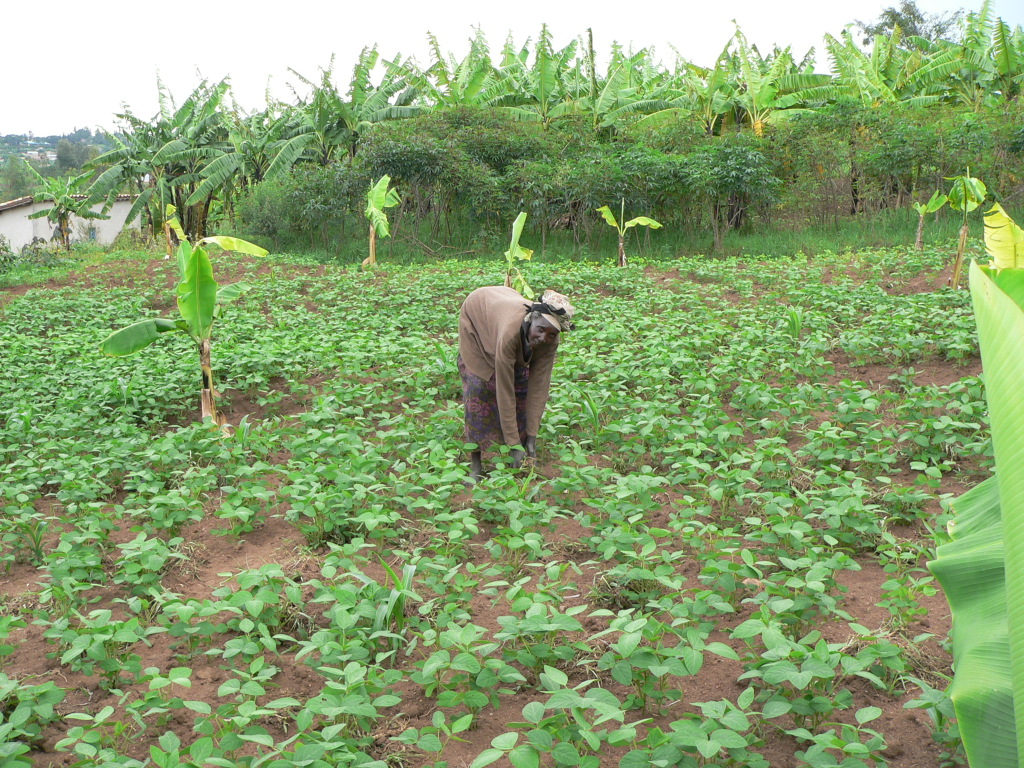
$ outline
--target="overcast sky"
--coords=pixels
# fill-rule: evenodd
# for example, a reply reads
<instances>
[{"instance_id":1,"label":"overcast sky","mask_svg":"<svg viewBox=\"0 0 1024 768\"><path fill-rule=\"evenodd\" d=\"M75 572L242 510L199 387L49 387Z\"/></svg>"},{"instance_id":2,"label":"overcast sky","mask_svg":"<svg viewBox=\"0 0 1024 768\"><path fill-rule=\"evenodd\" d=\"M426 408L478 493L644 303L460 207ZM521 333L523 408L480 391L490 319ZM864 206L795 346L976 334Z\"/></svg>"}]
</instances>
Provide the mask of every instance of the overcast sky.
<instances>
[{"instance_id":1,"label":"overcast sky","mask_svg":"<svg viewBox=\"0 0 1024 768\"><path fill-rule=\"evenodd\" d=\"M156 86L158 73L179 102L205 77L214 81L229 76L237 103L248 111L265 105L267 88L278 98L293 102L288 84L299 85L290 68L313 80L335 54L337 75L343 89L361 48L376 43L382 56L413 56L421 66L429 64L426 32L436 35L444 51L464 56L475 25L482 27L496 55L510 31L518 44L535 35L546 22L560 48L592 27L597 52L606 55L613 41L635 48L653 47L657 56L671 63L674 49L694 63L710 66L732 35L734 18L748 39L765 53L773 44L792 45L796 57L815 47L819 71L828 71L822 39L826 32L837 36L853 20L874 21L885 7L898 4L898 0L834 2L823 0L696 2L692 0L650 0L646 2L584 3L526 0L515 3L449 1L440 3L406 0L367 3L296 0L281 3L180 0L170 3L113 0L104 4L57 0L42 5L20 2L6 3L1 17L4 33L0 49L0 134L64 134L81 127L115 129L115 114L127 105L136 116L148 118L157 113ZM994 0L993 9L1010 25L1024 24L1024 1ZM981 7L948 0L919 0L918 7L930 14Z\"/></svg>"}]
</instances>

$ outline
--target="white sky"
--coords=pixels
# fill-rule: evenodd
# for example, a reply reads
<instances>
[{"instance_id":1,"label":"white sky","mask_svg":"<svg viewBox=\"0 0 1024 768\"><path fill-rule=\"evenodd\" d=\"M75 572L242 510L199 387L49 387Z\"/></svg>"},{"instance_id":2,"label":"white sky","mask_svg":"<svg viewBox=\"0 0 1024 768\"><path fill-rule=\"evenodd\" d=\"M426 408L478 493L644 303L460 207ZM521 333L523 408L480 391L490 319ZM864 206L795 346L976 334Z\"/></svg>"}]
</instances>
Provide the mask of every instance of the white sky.
<instances>
[{"instance_id":1,"label":"white sky","mask_svg":"<svg viewBox=\"0 0 1024 768\"><path fill-rule=\"evenodd\" d=\"M592 27L597 53L606 55L613 41L638 49L653 46L657 57L672 61L672 46L692 62L710 66L732 35L734 18L750 42L765 52L774 44L792 45L796 57L815 46L819 71L827 71L827 58L821 43L825 32L837 35L853 20L875 21L883 8L898 5L898 0L875 1L784 0L772 3L761 0L650 0L646 2L576 3L528 0L512 3L455 0L444 3L404 0L365 3L308 0L231 2L220 0L178 0L168 3L115 0L100 4L69 0L53 0L42 5L20 2L5 2L0 24L4 32L0 53L0 134L63 134L80 127L115 129L115 114L125 105L143 119L157 113L156 80L158 72L178 102L186 97L204 76L214 82L229 75L237 103L248 111L264 106L267 87L278 98L293 102L288 83L298 84L289 67L313 80L335 53L337 78L343 91L361 47L376 43L383 58L413 55L421 66L429 65L426 32L435 33L443 50L463 58L475 25L482 27L496 56L510 30L518 44L537 35L542 23L547 23L559 48ZM992 0L994 12L1012 26L1024 23L1024 4L1018 0ZM978 10L981 2L964 6L954 0L918 0L918 8L932 14L963 8Z\"/></svg>"}]
</instances>

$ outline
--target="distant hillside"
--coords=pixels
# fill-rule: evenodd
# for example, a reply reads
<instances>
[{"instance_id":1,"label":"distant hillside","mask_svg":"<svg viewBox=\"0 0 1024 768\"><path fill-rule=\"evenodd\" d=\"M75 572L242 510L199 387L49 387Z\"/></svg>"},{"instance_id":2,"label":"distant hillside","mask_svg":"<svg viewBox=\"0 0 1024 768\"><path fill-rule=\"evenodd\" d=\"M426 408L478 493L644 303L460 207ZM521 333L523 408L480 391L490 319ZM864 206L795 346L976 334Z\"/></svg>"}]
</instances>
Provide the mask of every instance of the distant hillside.
<instances>
[{"instance_id":1,"label":"distant hillside","mask_svg":"<svg viewBox=\"0 0 1024 768\"><path fill-rule=\"evenodd\" d=\"M59 143L64 140L74 145L83 145L89 147L96 147L101 153L113 147L105 135L99 132L93 133L89 128L82 128L68 134L45 136L36 136L32 134L11 134L0 136L0 157L16 155L24 156L28 153L37 152L56 152Z\"/></svg>"},{"instance_id":2,"label":"distant hillside","mask_svg":"<svg viewBox=\"0 0 1024 768\"><path fill-rule=\"evenodd\" d=\"M30 164L41 176L48 177L82 173L80 169L93 159L112 148L111 142L102 133L94 133L86 128L64 135L42 136L12 134L0 136L0 202L31 194L37 184L26 164Z\"/></svg>"}]
</instances>

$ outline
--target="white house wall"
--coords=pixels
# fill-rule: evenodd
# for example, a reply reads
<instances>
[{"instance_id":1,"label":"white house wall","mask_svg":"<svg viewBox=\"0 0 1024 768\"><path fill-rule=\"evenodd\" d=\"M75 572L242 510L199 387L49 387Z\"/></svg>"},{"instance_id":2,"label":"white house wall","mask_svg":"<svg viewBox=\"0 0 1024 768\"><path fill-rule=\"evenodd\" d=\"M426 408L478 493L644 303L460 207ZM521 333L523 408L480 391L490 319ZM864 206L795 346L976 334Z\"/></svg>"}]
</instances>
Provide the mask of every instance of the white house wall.
<instances>
[{"instance_id":1,"label":"white house wall","mask_svg":"<svg viewBox=\"0 0 1024 768\"><path fill-rule=\"evenodd\" d=\"M31 207L27 205L16 208L0 211L0 235L6 237L12 249L19 250L23 245L32 241L36 222L27 218L27 214L31 212Z\"/></svg>"},{"instance_id":2,"label":"white house wall","mask_svg":"<svg viewBox=\"0 0 1024 768\"><path fill-rule=\"evenodd\" d=\"M17 250L32 242L34 237L39 237L49 242L53 235L55 227L47 218L29 219L29 215L37 211L45 210L51 206L47 203L33 202L28 204L0 211L0 235L6 236L13 250ZM79 217L72 217L72 241L92 240L100 244L111 244L124 227L124 223L133 202L129 200L117 200L107 213L110 219L83 219ZM139 219L137 218L130 226L135 229L139 229ZM99 213L102 209L102 204L98 204L91 209Z\"/></svg>"}]
</instances>

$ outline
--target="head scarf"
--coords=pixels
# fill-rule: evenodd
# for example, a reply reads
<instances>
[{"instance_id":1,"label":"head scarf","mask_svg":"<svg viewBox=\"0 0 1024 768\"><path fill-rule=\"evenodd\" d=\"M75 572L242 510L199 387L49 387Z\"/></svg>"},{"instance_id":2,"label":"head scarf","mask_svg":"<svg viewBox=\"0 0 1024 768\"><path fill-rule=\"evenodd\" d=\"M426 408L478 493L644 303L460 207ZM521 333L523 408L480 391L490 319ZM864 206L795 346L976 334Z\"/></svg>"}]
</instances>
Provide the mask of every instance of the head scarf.
<instances>
[{"instance_id":1,"label":"head scarf","mask_svg":"<svg viewBox=\"0 0 1024 768\"><path fill-rule=\"evenodd\" d=\"M546 290L539 301L529 305L525 305L529 312L538 312L545 321L562 332L571 330L575 327L571 321L575 313L575 309L566 296L551 290Z\"/></svg>"}]
</instances>

